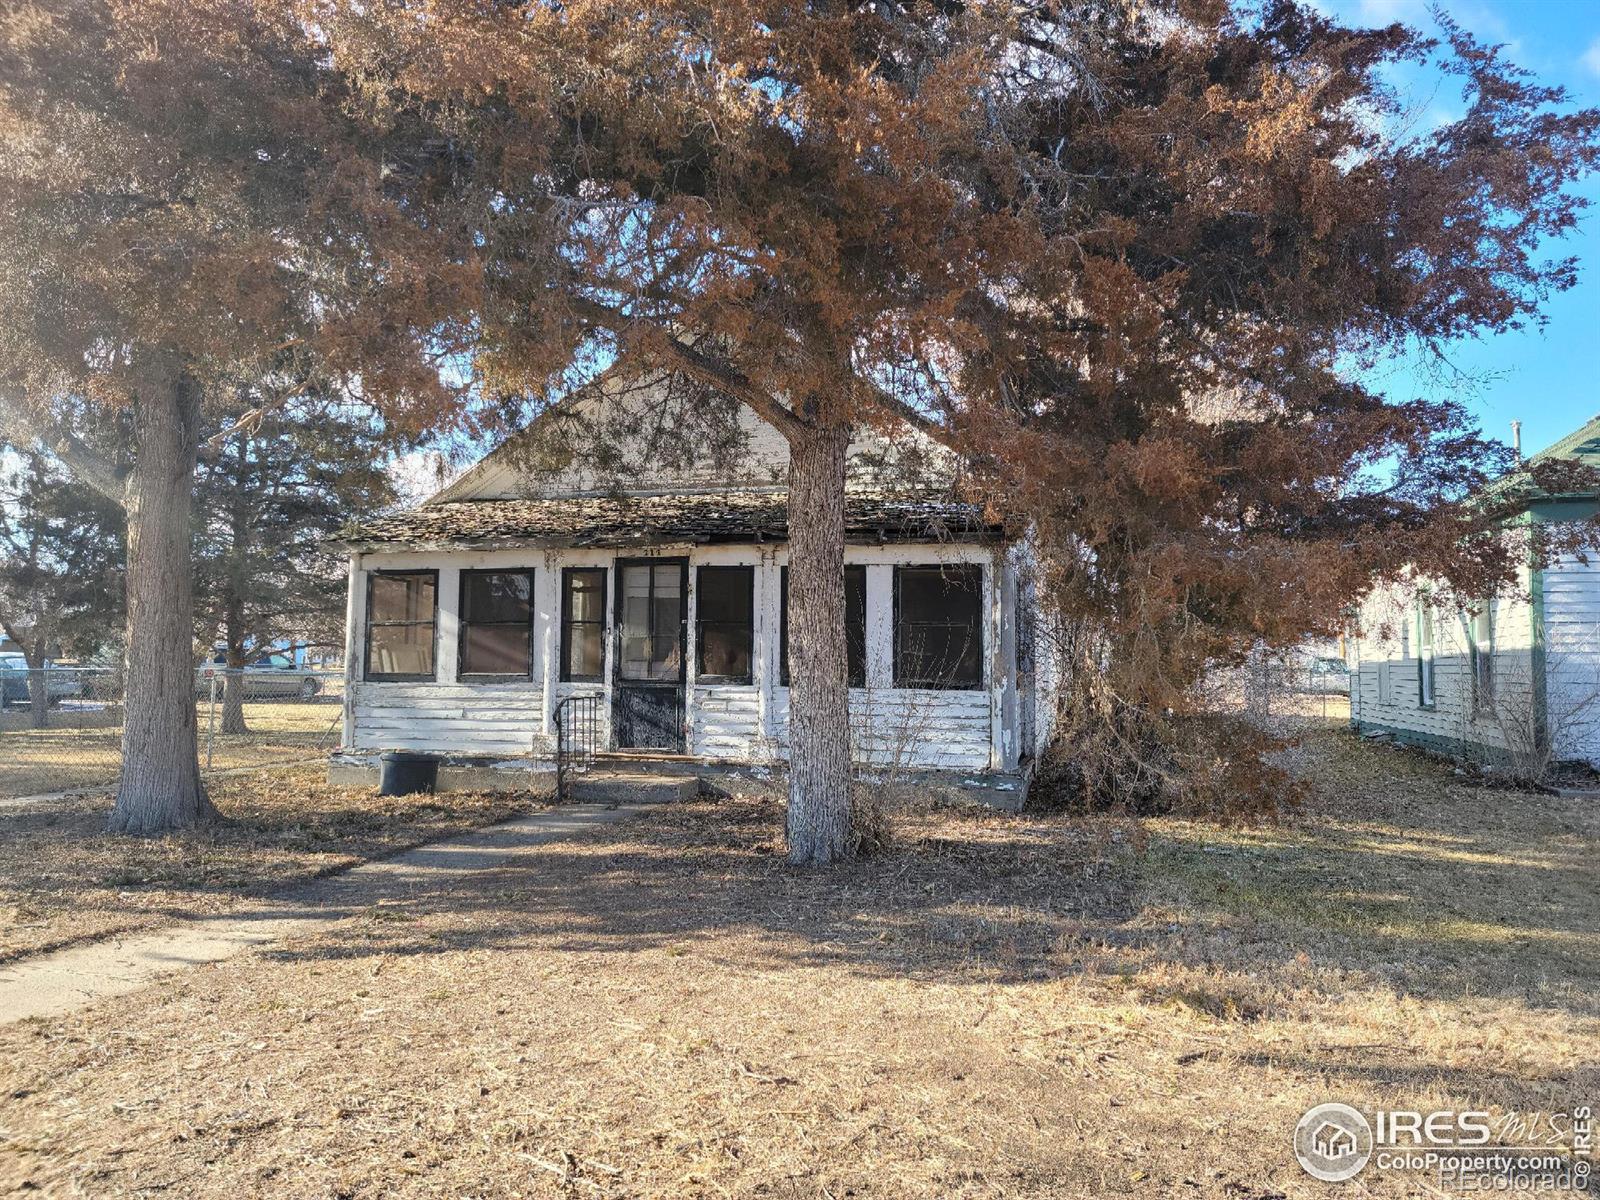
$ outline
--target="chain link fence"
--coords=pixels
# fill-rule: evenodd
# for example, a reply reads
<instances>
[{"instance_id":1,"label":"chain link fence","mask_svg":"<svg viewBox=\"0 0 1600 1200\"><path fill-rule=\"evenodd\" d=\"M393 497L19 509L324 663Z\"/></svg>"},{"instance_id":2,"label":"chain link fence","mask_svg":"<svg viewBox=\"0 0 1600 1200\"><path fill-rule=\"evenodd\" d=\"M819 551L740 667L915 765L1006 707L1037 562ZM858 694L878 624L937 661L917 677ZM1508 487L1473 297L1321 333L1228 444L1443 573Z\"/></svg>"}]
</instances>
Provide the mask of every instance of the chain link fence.
<instances>
[{"instance_id":1,"label":"chain link fence","mask_svg":"<svg viewBox=\"0 0 1600 1200\"><path fill-rule=\"evenodd\" d=\"M0 669L0 799L114 786L120 773L124 680L121 669L51 667L40 670ZM336 748L340 740L344 678L341 671L204 667L196 670L194 688L199 755L202 771L215 772L283 765L314 760Z\"/></svg>"},{"instance_id":2,"label":"chain link fence","mask_svg":"<svg viewBox=\"0 0 1600 1200\"><path fill-rule=\"evenodd\" d=\"M1310 723L1344 723L1349 721L1350 670L1342 660L1330 657L1311 657L1290 653L1278 655L1258 652L1243 666L1214 672L1207 682L1207 706L1212 712L1242 715L1263 728L1281 728Z\"/></svg>"}]
</instances>

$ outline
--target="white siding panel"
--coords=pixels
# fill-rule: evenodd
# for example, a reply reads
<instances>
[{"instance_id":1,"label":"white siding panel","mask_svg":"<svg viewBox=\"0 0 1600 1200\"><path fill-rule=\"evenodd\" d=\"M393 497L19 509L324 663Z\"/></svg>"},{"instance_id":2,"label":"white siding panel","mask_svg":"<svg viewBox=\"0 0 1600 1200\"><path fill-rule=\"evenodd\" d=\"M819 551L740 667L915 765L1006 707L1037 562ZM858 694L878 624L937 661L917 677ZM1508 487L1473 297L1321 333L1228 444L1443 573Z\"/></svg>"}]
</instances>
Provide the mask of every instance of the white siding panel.
<instances>
[{"instance_id":1,"label":"white siding panel","mask_svg":"<svg viewBox=\"0 0 1600 1200\"><path fill-rule=\"evenodd\" d=\"M355 685L353 748L367 750L402 749L465 755L518 755L528 753L542 731L543 703L541 686L537 681L471 685L432 683L362 683Z\"/></svg>"},{"instance_id":2,"label":"white siding panel","mask_svg":"<svg viewBox=\"0 0 1600 1200\"><path fill-rule=\"evenodd\" d=\"M1600 764L1600 565L1583 563L1569 558L1544 571L1544 618L1546 638L1547 723L1556 758Z\"/></svg>"},{"instance_id":3,"label":"white siding panel","mask_svg":"<svg viewBox=\"0 0 1600 1200\"><path fill-rule=\"evenodd\" d=\"M693 688L690 695L690 753L708 757L760 761L770 759L771 751L762 734L760 690L755 686L705 685Z\"/></svg>"},{"instance_id":4,"label":"white siding panel","mask_svg":"<svg viewBox=\"0 0 1600 1200\"><path fill-rule=\"evenodd\" d=\"M990 699L988 691L943 691L916 689L852 689L850 695L852 734L857 761L884 769L945 769L979 771L989 768L992 737ZM779 689L775 706L776 735L781 753L788 753L789 689Z\"/></svg>"}]
</instances>

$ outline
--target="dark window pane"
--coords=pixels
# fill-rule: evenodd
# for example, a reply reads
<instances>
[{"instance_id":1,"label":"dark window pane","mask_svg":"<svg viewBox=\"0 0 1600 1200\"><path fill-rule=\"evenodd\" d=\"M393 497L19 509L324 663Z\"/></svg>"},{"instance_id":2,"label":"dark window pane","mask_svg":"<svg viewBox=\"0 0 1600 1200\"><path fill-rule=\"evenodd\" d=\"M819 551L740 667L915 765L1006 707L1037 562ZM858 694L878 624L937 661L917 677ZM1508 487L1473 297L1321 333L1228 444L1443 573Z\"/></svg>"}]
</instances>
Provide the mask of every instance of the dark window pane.
<instances>
[{"instance_id":1,"label":"dark window pane","mask_svg":"<svg viewBox=\"0 0 1600 1200\"><path fill-rule=\"evenodd\" d=\"M752 679L753 611L754 569L749 567L701 567L697 576L698 674L708 679L745 683Z\"/></svg>"},{"instance_id":2,"label":"dark window pane","mask_svg":"<svg viewBox=\"0 0 1600 1200\"><path fill-rule=\"evenodd\" d=\"M382 675L429 675L433 673L433 624L373 626L370 631L368 672Z\"/></svg>"},{"instance_id":3,"label":"dark window pane","mask_svg":"<svg viewBox=\"0 0 1600 1200\"><path fill-rule=\"evenodd\" d=\"M896 569L895 679L897 686L963 688L979 686L982 676L981 568L974 566L953 567L909 567Z\"/></svg>"},{"instance_id":4,"label":"dark window pane","mask_svg":"<svg viewBox=\"0 0 1600 1200\"><path fill-rule=\"evenodd\" d=\"M977 682L979 663L979 648L975 631L954 627L929 625L915 628L902 643L901 669L905 680L940 686L969 686Z\"/></svg>"},{"instance_id":5,"label":"dark window pane","mask_svg":"<svg viewBox=\"0 0 1600 1200\"><path fill-rule=\"evenodd\" d=\"M462 674L506 674L527 675L530 670L530 632L527 624L485 625L468 626L464 639L461 669Z\"/></svg>"},{"instance_id":6,"label":"dark window pane","mask_svg":"<svg viewBox=\"0 0 1600 1200\"><path fill-rule=\"evenodd\" d=\"M847 667L849 684L853 687L866 687L866 568L862 566L846 566L845 571L845 626L847 649Z\"/></svg>"},{"instance_id":7,"label":"dark window pane","mask_svg":"<svg viewBox=\"0 0 1600 1200\"><path fill-rule=\"evenodd\" d=\"M965 623L976 620L981 598L980 588L981 570L974 567L917 568L898 569L899 615L901 620L912 624L931 623Z\"/></svg>"},{"instance_id":8,"label":"dark window pane","mask_svg":"<svg viewBox=\"0 0 1600 1200\"><path fill-rule=\"evenodd\" d=\"M701 567L699 573L698 615L701 621L714 622L751 622L753 617L753 570L746 567Z\"/></svg>"},{"instance_id":9,"label":"dark window pane","mask_svg":"<svg viewBox=\"0 0 1600 1200\"><path fill-rule=\"evenodd\" d=\"M701 625L700 675L707 677L749 680L752 672L752 631L748 625Z\"/></svg>"},{"instance_id":10,"label":"dark window pane","mask_svg":"<svg viewBox=\"0 0 1600 1200\"><path fill-rule=\"evenodd\" d=\"M463 574L463 619L469 622L528 622L530 616L531 576L525 572L509 573L472 572Z\"/></svg>"},{"instance_id":11,"label":"dark window pane","mask_svg":"<svg viewBox=\"0 0 1600 1200\"><path fill-rule=\"evenodd\" d=\"M407 621L431 621L433 617L435 578L431 575L395 575L375 574L370 576L371 598L370 610L372 622Z\"/></svg>"},{"instance_id":12,"label":"dark window pane","mask_svg":"<svg viewBox=\"0 0 1600 1200\"><path fill-rule=\"evenodd\" d=\"M598 624L585 624L572 627L567 644L568 648L568 679L599 679L603 669L603 627Z\"/></svg>"}]
</instances>

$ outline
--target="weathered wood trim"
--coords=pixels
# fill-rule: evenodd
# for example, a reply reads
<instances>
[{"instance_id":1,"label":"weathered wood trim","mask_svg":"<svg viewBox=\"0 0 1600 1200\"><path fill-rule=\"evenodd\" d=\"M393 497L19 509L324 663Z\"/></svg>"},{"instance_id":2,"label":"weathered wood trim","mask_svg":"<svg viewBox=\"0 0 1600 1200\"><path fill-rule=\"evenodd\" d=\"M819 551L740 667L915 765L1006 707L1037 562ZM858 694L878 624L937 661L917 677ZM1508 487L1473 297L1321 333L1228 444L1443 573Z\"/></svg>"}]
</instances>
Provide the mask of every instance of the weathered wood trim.
<instances>
[{"instance_id":1,"label":"weathered wood trim","mask_svg":"<svg viewBox=\"0 0 1600 1200\"><path fill-rule=\"evenodd\" d=\"M345 685L342 698L342 722L341 745L352 746L355 730L355 683L364 677L365 607L362 602L366 586L366 574L362 567L362 556L358 553L349 555L347 590L346 629L344 664Z\"/></svg>"}]
</instances>

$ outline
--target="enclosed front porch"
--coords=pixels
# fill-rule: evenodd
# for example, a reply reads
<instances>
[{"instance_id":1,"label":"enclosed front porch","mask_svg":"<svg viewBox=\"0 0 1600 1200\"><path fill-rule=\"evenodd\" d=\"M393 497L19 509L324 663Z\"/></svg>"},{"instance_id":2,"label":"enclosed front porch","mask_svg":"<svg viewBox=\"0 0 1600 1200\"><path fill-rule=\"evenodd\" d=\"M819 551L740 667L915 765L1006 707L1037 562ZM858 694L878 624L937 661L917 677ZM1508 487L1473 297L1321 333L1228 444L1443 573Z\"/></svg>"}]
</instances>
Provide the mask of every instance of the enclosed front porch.
<instances>
[{"instance_id":1,"label":"enclosed front porch","mask_svg":"<svg viewBox=\"0 0 1600 1200\"><path fill-rule=\"evenodd\" d=\"M727 764L773 764L784 760L787 739L786 548L760 545L678 546L643 549L522 549L364 552L351 555L347 660L351 666L341 755L347 763L390 749L421 750L480 765L552 757L561 719L590 723L598 749ZM1000 544L849 546L844 579L853 725L858 760L885 769L1015 773L1031 751L1031 672L1018 654L1018 567Z\"/></svg>"}]
</instances>

